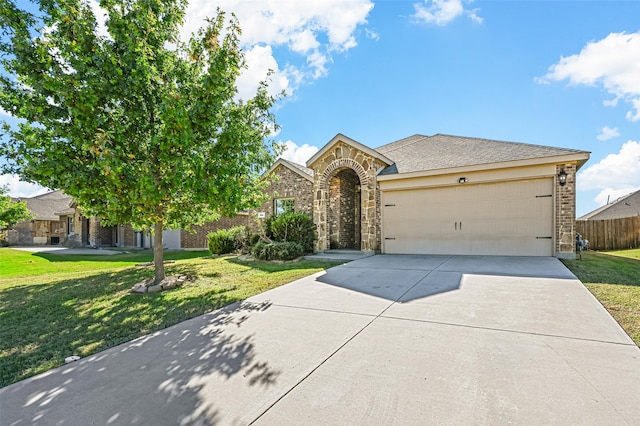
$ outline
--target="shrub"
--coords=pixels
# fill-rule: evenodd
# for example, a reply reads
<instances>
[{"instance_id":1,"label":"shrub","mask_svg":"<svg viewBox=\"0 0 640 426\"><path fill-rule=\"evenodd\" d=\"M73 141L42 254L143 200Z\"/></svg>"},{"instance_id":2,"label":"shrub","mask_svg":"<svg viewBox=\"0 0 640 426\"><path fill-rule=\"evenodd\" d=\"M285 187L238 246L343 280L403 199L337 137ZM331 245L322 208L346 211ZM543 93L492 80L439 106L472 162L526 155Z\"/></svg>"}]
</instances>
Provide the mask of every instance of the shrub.
<instances>
[{"instance_id":1,"label":"shrub","mask_svg":"<svg viewBox=\"0 0 640 426\"><path fill-rule=\"evenodd\" d=\"M269 239L273 239L274 237L272 230L272 223L276 217L277 216L271 216L267 218L266 218L263 223L265 236Z\"/></svg>"},{"instance_id":2,"label":"shrub","mask_svg":"<svg viewBox=\"0 0 640 426\"><path fill-rule=\"evenodd\" d=\"M305 251L301 244L294 242L278 242L266 243L262 241L258 241L252 249L252 253L255 258L262 260L293 260L303 255Z\"/></svg>"},{"instance_id":3,"label":"shrub","mask_svg":"<svg viewBox=\"0 0 640 426\"><path fill-rule=\"evenodd\" d=\"M313 243L315 239L315 235L316 227L311 216L301 212L288 212L273 218L270 222L270 227L273 238L278 241L289 242L295 242L303 247L304 252L311 252L313 249Z\"/></svg>"},{"instance_id":4,"label":"shrub","mask_svg":"<svg viewBox=\"0 0 640 426\"><path fill-rule=\"evenodd\" d=\"M260 238L261 238L259 233L254 233L250 235L249 239L249 243L250 247L252 247L256 245L260 240Z\"/></svg>"},{"instance_id":5,"label":"shrub","mask_svg":"<svg viewBox=\"0 0 640 426\"><path fill-rule=\"evenodd\" d=\"M239 252L244 253L248 253L250 245L249 242L249 232L248 227L244 226L236 226L228 230L233 239L234 249Z\"/></svg>"},{"instance_id":6,"label":"shrub","mask_svg":"<svg viewBox=\"0 0 640 426\"><path fill-rule=\"evenodd\" d=\"M234 238L230 231L226 229L220 229L212 232L207 235L208 246L209 250L212 254L217 255L229 253L234 250Z\"/></svg>"},{"instance_id":7,"label":"shrub","mask_svg":"<svg viewBox=\"0 0 640 426\"><path fill-rule=\"evenodd\" d=\"M207 235L208 247L212 254L226 254L235 251L246 253L249 249L249 232L247 226L238 226L227 229L223 229L212 232Z\"/></svg>"}]
</instances>

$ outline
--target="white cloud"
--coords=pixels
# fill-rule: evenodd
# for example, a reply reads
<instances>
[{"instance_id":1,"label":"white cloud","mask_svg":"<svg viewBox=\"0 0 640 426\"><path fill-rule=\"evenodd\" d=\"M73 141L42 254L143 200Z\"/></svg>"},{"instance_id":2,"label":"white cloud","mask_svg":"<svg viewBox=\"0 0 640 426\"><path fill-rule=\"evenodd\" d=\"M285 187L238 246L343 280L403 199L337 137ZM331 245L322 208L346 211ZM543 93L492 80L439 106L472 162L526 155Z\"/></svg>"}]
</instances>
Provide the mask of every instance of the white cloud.
<instances>
[{"instance_id":1,"label":"white cloud","mask_svg":"<svg viewBox=\"0 0 640 426\"><path fill-rule=\"evenodd\" d=\"M477 15L477 9L470 10L466 10L462 0L424 0L424 3L414 3L415 13L413 17L419 21L430 24L441 25L445 25L462 15L467 14L474 22L482 23L483 19Z\"/></svg>"},{"instance_id":2,"label":"white cloud","mask_svg":"<svg viewBox=\"0 0 640 426\"><path fill-rule=\"evenodd\" d=\"M0 177L0 187L8 187L8 195L18 198L18 197L27 198L42 194L49 192L49 190L38 185L25 182L20 180L18 175L2 174Z\"/></svg>"},{"instance_id":3,"label":"white cloud","mask_svg":"<svg viewBox=\"0 0 640 426\"><path fill-rule=\"evenodd\" d=\"M633 111L629 111L626 113L626 117L629 121L636 122L640 120L640 98L634 98L636 99L631 99L630 101L632 105L633 109L635 109L635 114ZM640 78L640 74L638 77Z\"/></svg>"},{"instance_id":4,"label":"white cloud","mask_svg":"<svg viewBox=\"0 0 640 426\"><path fill-rule=\"evenodd\" d=\"M280 143L285 147L285 151L282 153L281 157L285 159L301 165L306 165L306 161L310 159L319 149L315 146L304 144L300 146L290 140L285 141Z\"/></svg>"},{"instance_id":5,"label":"white cloud","mask_svg":"<svg viewBox=\"0 0 640 426\"><path fill-rule=\"evenodd\" d=\"M617 128L611 128L607 126L604 126L601 130L597 137L598 140L603 141L604 141L620 136L620 134Z\"/></svg>"},{"instance_id":6,"label":"white cloud","mask_svg":"<svg viewBox=\"0 0 640 426\"><path fill-rule=\"evenodd\" d=\"M616 97L612 100L605 100L604 105L609 106L615 106L620 98L630 103L635 111L629 111L626 115L627 119L634 121L640 120L640 67L638 61L640 54L640 32L628 34L623 32L610 34L602 40L589 42L579 53L566 57L562 57L558 63L549 67L549 72L544 76L535 80L541 83L566 80L571 84L603 87L609 93Z\"/></svg>"},{"instance_id":7,"label":"white cloud","mask_svg":"<svg viewBox=\"0 0 640 426\"><path fill-rule=\"evenodd\" d=\"M237 84L239 92L239 97L246 100L252 98L256 91L260 82L264 80L270 70L273 71L268 89L271 95L275 95L283 90L288 92L290 88L290 80L286 72L279 69L278 64L273 55L271 46L261 46L257 45L250 48L245 51L245 58L248 68L239 76Z\"/></svg>"},{"instance_id":8,"label":"white cloud","mask_svg":"<svg viewBox=\"0 0 640 426\"><path fill-rule=\"evenodd\" d=\"M604 189L599 192L594 199L598 206L603 206L607 204L615 201L619 198L640 190L640 186L635 187L627 187L619 189L607 188Z\"/></svg>"},{"instance_id":9,"label":"white cloud","mask_svg":"<svg viewBox=\"0 0 640 426\"><path fill-rule=\"evenodd\" d=\"M314 0L296 1L266 0L257 1L237 0L221 0L217 2L206 0L193 0L187 8L182 38L185 39L205 23L205 18L215 16L217 6L229 13L234 13L238 18L242 31L241 42L244 48L261 58L246 59L249 69L244 72L251 77L243 78L239 83L241 93L250 93L255 84L266 77L265 63L269 63L275 73L272 77L276 83L278 91L282 89L291 92L301 84L327 75L326 65L331 62L331 55L335 52L343 52L356 46L356 34L358 27L366 24L368 15L374 6L372 0ZM276 47L282 47L295 54L293 59L299 55L300 64L278 63L273 52Z\"/></svg>"},{"instance_id":10,"label":"white cloud","mask_svg":"<svg viewBox=\"0 0 640 426\"><path fill-rule=\"evenodd\" d=\"M0 116L10 117L14 117L9 112L5 110L1 107L0 108Z\"/></svg>"},{"instance_id":11,"label":"white cloud","mask_svg":"<svg viewBox=\"0 0 640 426\"><path fill-rule=\"evenodd\" d=\"M611 195L612 200L633 191L640 189L640 142L630 140L622 146L619 153L609 154L598 163L588 167L578 174L577 185L577 190L601 190L595 199L600 205L605 204L607 195Z\"/></svg>"}]
</instances>

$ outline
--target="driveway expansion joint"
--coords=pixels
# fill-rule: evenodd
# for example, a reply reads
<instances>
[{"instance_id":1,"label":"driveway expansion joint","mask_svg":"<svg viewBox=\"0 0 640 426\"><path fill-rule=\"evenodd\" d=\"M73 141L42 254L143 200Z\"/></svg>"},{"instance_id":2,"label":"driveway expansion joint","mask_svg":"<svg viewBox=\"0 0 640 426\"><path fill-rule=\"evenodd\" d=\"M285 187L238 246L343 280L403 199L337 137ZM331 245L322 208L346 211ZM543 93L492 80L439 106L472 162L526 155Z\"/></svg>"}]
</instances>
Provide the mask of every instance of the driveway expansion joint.
<instances>
[{"instance_id":1,"label":"driveway expansion joint","mask_svg":"<svg viewBox=\"0 0 640 426\"><path fill-rule=\"evenodd\" d=\"M472 325L468 324L445 322L429 320L407 318L391 316L382 316L382 318L403 321L419 323L425 323L448 326L466 328L493 331L507 333L528 335L544 337L581 341L632 347L638 347L632 342L627 343L625 342L620 342L585 338L562 335L559 335L543 333L530 332L519 330L514 330Z\"/></svg>"}]
</instances>

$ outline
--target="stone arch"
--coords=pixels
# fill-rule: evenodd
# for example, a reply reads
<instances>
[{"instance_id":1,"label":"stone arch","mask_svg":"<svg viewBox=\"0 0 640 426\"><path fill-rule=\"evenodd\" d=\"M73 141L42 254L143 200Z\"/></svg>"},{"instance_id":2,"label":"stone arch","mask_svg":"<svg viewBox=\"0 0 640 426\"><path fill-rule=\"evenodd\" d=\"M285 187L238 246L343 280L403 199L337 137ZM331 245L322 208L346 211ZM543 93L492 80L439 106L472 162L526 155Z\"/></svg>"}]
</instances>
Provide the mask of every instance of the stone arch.
<instances>
[{"instance_id":1,"label":"stone arch","mask_svg":"<svg viewBox=\"0 0 640 426\"><path fill-rule=\"evenodd\" d=\"M347 168L352 169L359 177L361 186L368 186L368 177L366 172L364 168L361 164L354 160L350 158L341 158L331 162L322 175L320 182L322 189L326 189L329 179L334 172L340 169Z\"/></svg>"},{"instance_id":2,"label":"stone arch","mask_svg":"<svg viewBox=\"0 0 640 426\"><path fill-rule=\"evenodd\" d=\"M332 160L323 170L316 170L315 216L318 227L318 242L316 248L321 251L332 248L351 248L370 251L377 249L375 214L376 209L374 173L371 168L373 167L373 159L360 157L361 162L349 157L344 157ZM340 225L336 224L335 213L335 196L332 200L332 179L337 176L343 175L339 178L349 174L346 170L350 170L357 178L359 184L357 189L352 187L354 192L350 192L357 201L357 205L351 205L347 202L347 209L351 208L353 232L348 228L340 228L341 232L352 233L354 239L342 238L343 234L335 235L336 226L341 227L350 220L341 220ZM344 215L344 207L342 205L340 214ZM349 246L350 240L354 242Z\"/></svg>"}]
</instances>

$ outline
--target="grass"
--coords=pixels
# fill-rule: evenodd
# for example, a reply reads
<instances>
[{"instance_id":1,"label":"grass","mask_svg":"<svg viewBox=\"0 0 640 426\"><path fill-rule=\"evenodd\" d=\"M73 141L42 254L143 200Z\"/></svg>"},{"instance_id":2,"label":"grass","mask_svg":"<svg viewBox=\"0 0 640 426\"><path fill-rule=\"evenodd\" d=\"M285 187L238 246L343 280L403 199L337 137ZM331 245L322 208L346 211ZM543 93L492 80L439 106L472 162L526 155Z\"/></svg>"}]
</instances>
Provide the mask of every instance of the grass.
<instances>
[{"instance_id":1,"label":"grass","mask_svg":"<svg viewBox=\"0 0 640 426\"><path fill-rule=\"evenodd\" d=\"M588 251L583 253L582 260L564 260L565 265L576 275L611 314L639 347L640 345L640 249L634 249L612 252L594 252Z\"/></svg>"},{"instance_id":2,"label":"grass","mask_svg":"<svg viewBox=\"0 0 640 426\"><path fill-rule=\"evenodd\" d=\"M63 364L65 357L72 355L84 357L178 323L335 265L335 263L304 261L289 263L243 262L232 256L211 258L203 252L168 252L165 258L177 261L166 265L166 274L184 273L197 276L196 280L176 289L161 293L142 295L132 294L128 291L135 283L154 275L151 267L132 267L136 264L152 260L152 254L148 252L107 256L69 256L37 254L1 248L0 256L0 388Z\"/></svg>"}]
</instances>

